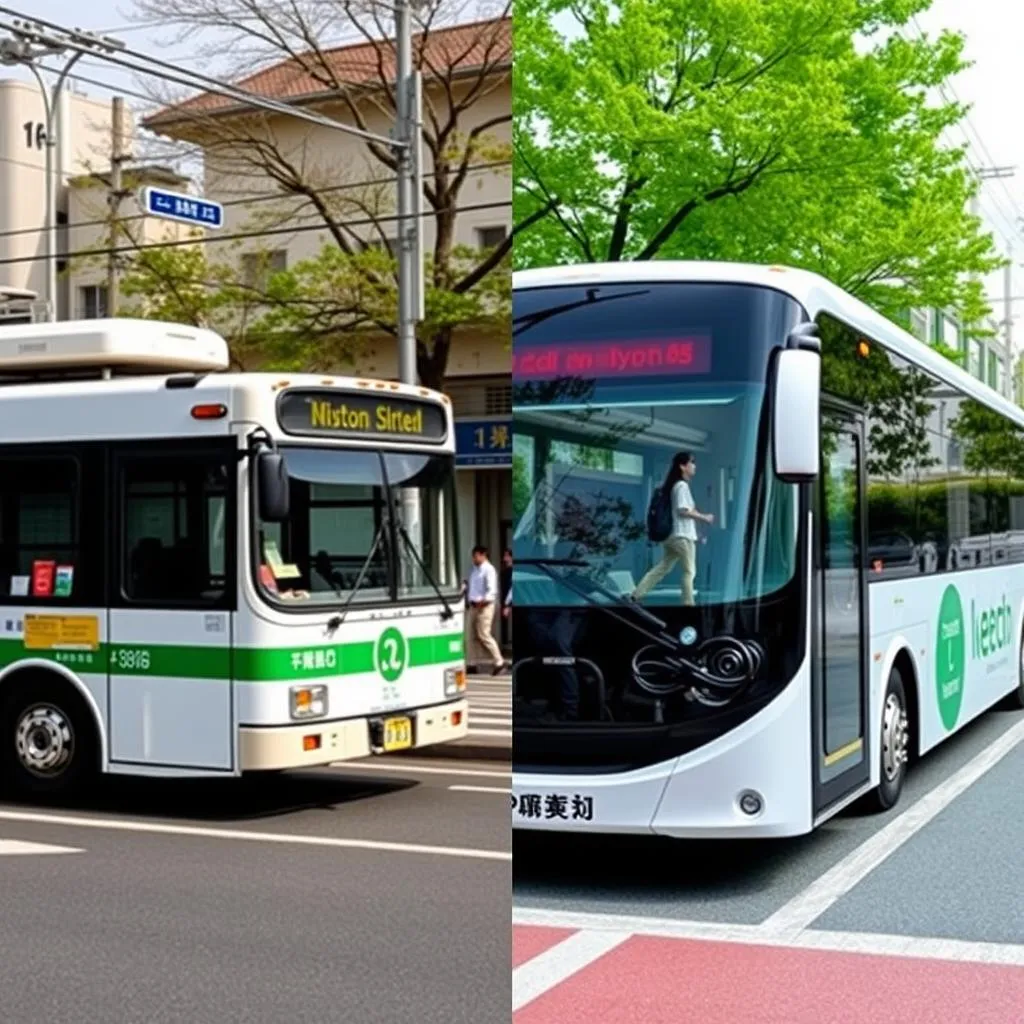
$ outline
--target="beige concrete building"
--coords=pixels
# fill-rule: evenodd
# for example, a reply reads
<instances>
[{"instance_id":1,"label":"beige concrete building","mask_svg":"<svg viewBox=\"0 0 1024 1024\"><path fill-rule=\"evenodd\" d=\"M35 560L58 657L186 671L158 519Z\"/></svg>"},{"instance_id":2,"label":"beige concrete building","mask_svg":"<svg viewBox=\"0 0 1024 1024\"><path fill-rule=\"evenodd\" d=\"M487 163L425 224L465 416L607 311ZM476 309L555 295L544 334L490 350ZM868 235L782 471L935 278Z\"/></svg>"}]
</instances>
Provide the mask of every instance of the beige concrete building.
<instances>
[{"instance_id":1,"label":"beige concrete building","mask_svg":"<svg viewBox=\"0 0 1024 1024\"><path fill-rule=\"evenodd\" d=\"M393 244L394 178L360 138L296 119L260 112L208 94L156 114L144 123L155 132L200 146L205 154L204 196L226 204L224 235L266 228L274 233L242 244L237 254L243 276L257 273L257 266L283 270L314 254L333 241L314 205L291 183L302 182L330 202L333 218L351 224L352 237L380 247ZM500 155L511 143L511 23L505 19L431 31L425 44L417 38L413 52L427 51L423 67L425 106L439 125L455 110L459 126L453 144L476 132L478 147L460 195L454 243L486 250L505 240L511 225L511 168ZM474 540L489 545L496 565L511 533L511 430L510 331L465 324L456 330L451 342L446 384L458 417L460 515L466 572ZM394 127L387 98L393 61L389 44L364 43L328 51L324 58L292 59L264 70L239 84L248 90L316 110L333 119L388 137ZM356 372L383 378L398 375L395 340L384 334L362 337ZM429 254L435 245L435 220L425 217L424 249ZM425 145L427 181L435 171ZM386 89L377 57L383 59Z\"/></svg>"},{"instance_id":2,"label":"beige concrete building","mask_svg":"<svg viewBox=\"0 0 1024 1024\"><path fill-rule=\"evenodd\" d=\"M46 121L42 96L36 83L0 79L0 322L23 320L42 315L40 304L46 300ZM107 171L110 167L112 103L67 90L63 94L59 119L59 137L51 141L56 212L55 250L59 256L107 248L110 237ZM142 187L150 185L187 192L187 181L165 168L125 169L119 216L123 221L122 245L183 238L185 229L177 223L145 216L139 202ZM57 260L56 319L91 318L106 315L106 260L102 257ZM124 130L129 138L133 130L130 116Z\"/></svg>"}]
</instances>

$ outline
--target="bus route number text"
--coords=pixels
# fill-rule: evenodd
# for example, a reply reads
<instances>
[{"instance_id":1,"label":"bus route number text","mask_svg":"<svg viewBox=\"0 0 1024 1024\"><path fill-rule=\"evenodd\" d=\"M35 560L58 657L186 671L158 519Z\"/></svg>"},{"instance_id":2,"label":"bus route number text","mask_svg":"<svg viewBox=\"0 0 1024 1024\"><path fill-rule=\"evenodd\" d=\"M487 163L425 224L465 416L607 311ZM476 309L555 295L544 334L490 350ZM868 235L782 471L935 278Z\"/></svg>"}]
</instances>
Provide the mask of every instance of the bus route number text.
<instances>
[{"instance_id":1,"label":"bus route number text","mask_svg":"<svg viewBox=\"0 0 1024 1024\"><path fill-rule=\"evenodd\" d=\"M151 657L149 649L135 648L120 648L114 650L112 654L112 667L130 671L146 671L150 669L151 663Z\"/></svg>"}]
</instances>

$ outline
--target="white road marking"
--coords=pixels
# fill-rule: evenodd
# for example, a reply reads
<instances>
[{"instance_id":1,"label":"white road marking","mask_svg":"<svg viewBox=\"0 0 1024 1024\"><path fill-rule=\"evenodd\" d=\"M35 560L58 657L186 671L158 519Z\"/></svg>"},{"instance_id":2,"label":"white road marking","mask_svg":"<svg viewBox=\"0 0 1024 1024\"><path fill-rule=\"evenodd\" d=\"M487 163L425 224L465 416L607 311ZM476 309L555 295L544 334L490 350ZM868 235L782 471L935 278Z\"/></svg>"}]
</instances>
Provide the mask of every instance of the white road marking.
<instances>
[{"instance_id":1,"label":"white road marking","mask_svg":"<svg viewBox=\"0 0 1024 1024\"><path fill-rule=\"evenodd\" d=\"M1024 740L1024 720L1017 723L954 774L936 786L822 875L804 890L777 910L762 923L764 932L778 935L795 934L808 927L894 852L916 834Z\"/></svg>"},{"instance_id":2,"label":"white road marking","mask_svg":"<svg viewBox=\"0 0 1024 1024\"><path fill-rule=\"evenodd\" d=\"M449 791L501 794L509 794L512 792L510 788L505 788L465 785L452 785L448 787Z\"/></svg>"},{"instance_id":3,"label":"white road marking","mask_svg":"<svg viewBox=\"0 0 1024 1024\"><path fill-rule=\"evenodd\" d=\"M941 938L820 930L810 928L814 921L1024 741L1024 721L1019 722L950 777L940 783L760 924L730 924L621 915L513 908L513 925L576 929L575 934L513 971L514 1009L542 995L635 934L682 939L952 961L1024 966L1024 944L975 942ZM522 993L522 1000L516 1004L516 992Z\"/></svg>"},{"instance_id":4,"label":"white road marking","mask_svg":"<svg viewBox=\"0 0 1024 1024\"><path fill-rule=\"evenodd\" d=\"M537 998L586 967L634 935L831 952L1024 967L1024 944L992 943L898 935L816 930L804 930L794 934L769 933L762 925L726 924L714 922L686 921L612 914L582 913L513 908L512 925L575 929L575 933L513 971L514 1010Z\"/></svg>"},{"instance_id":5,"label":"white road marking","mask_svg":"<svg viewBox=\"0 0 1024 1024\"><path fill-rule=\"evenodd\" d=\"M38 855L79 853L84 852L83 849L17 840L6 840L0 839L0 856L15 855Z\"/></svg>"},{"instance_id":6,"label":"white road marking","mask_svg":"<svg viewBox=\"0 0 1024 1024\"><path fill-rule=\"evenodd\" d=\"M472 777L509 779L510 771L482 770L419 765L414 763L407 765L387 763L338 762L331 767L344 770L355 769L373 771L392 772L408 774L415 773Z\"/></svg>"},{"instance_id":7,"label":"white road marking","mask_svg":"<svg viewBox=\"0 0 1024 1024\"><path fill-rule=\"evenodd\" d=\"M469 730L469 738L477 736L499 737L512 739L512 730L482 729L473 729L472 726Z\"/></svg>"},{"instance_id":8,"label":"white road marking","mask_svg":"<svg viewBox=\"0 0 1024 1024\"><path fill-rule=\"evenodd\" d=\"M512 1009L513 1013L623 943L630 937L628 933L618 933L606 931L580 931L524 964L514 969L512 973Z\"/></svg>"},{"instance_id":9,"label":"white road marking","mask_svg":"<svg viewBox=\"0 0 1024 1024\"><path fill-rule=\"evenodd\" d=\"M373 840L250 831L167 824L156 822L15 811L0 811L0 820L37 823L74 828L96 829L120 832L167 835L276 844L355 849L506 862L511 862L512 852Z\"/></svg>"}]
</instances>

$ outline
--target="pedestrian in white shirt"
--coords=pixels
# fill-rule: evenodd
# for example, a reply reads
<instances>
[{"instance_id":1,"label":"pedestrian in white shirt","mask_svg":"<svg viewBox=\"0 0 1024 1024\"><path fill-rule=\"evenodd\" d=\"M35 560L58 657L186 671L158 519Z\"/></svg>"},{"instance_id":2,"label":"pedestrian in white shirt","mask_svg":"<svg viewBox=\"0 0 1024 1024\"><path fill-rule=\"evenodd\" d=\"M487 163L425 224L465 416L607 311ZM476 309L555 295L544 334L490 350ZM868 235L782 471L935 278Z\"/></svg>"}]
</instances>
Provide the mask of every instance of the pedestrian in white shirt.
<instances>
[{"instance_id":1,"label":"pedestrian in white shirt","mask_svg":"<svg viewBox=\"0 0 1024 1024\"><path fill-rule=\"evenodd\" d=\"M469 577L467 595L469 610L469 630L472 656L470 662L475 665L479 664L477 657L482 651L485 658L489 657L493 666L493 674L498 675L505 669L505 663L500 648L493 635L492 630L498 598L498 574L493 564L489 561L487 548L478 544L472 551L473 568Z\"/></svg>"},{"instance_id":2,"label":"pedestrian in white shirt","mask_svg":"<svg viewBox=\"0 0 1024 1024\"><path fill-rule=\"evenodd\" d=\"M664 540L662 560L650 569L637 586L632 595L633 600L639 601L671 571L678 561L682 567L682 604L688 606L694 605L694 582L696 575L696 547L698 539L696 525L698 521L713 525L714 517L711 513L701 513L696 509L689 484L696 472L696 462L690 452L679 452L674 456L664 485L665 491L671 491L672 533Z\"/></svg>"}]
</instances>

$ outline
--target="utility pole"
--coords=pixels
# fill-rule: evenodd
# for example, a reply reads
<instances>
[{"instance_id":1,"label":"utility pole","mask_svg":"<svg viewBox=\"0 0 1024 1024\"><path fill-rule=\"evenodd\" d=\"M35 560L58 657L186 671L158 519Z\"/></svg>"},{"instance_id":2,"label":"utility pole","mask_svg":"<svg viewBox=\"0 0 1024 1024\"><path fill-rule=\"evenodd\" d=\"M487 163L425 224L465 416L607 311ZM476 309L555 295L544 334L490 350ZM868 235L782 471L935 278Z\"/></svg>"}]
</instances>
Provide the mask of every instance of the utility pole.
<instances>
[{"instance_id":1,"label":"utility pole","mask_svg":"<svg viewBox=\"0 0 1024 1024\"><path fill-rule=\"evenodd\" d=\"M111 118L111 160L108 202L110 213L109 251L107 273L107 294L106 313L108 317L116 317L119 303L119 269L116 251L120 230L120 204L125 195L122 178L122 165L130 156L126 110L123 97L115 96L112 101Z\"/></svg>"},{"instance_id":2,"label":"utility pole","mask_svg":"<svg viewBox=\"0 0 1024 1024\"><path fill-rule=\"evenodd\" d=\"M414 385L417 381L416 344L416 326L423 316L423 269L421 235L422 229L421 205L422 195L421 116L421 76L413 69L411 0L395 0L396 76L396 119L395 134L397 166L398 266L399 283L397 329L399 381Z\"/></svg>"},{"instance_id":3,"label":"utility pole","mask_svg":"<svg viewBox=\"0 0 1024 1024\"><path fill-rule=\"evenodd\" d=\"M398 230L398 289L397 334L399 380L406 384L417 384L417 323L422 318L423 292L422 228L421 205L422 189L421 144L421 90L419 74L414 70L412 56L412 0L394 0L396 63L395 104L396 108L395 141ZM399 495L400 517L409 541L419 555L422 551L422 521L419 490L413 488L402 488ZM411 559L404 559L403 585L410 588L415 585L416 569Z\"/></svg>"},{"instance_id":4,"label":"utility pole","mask_svg":"<svg viewBox=\"0 0 1024 1024\"><path fill-rule=\"evenodd\" d=\"M1013 351L1012 329L1013 325L1012 300L1012 290L1013 250L1012 243L1008 241L1007 263L1004 268L1004 363L1003 396L1012 399Z\"/></svg>"}]
</instances>

